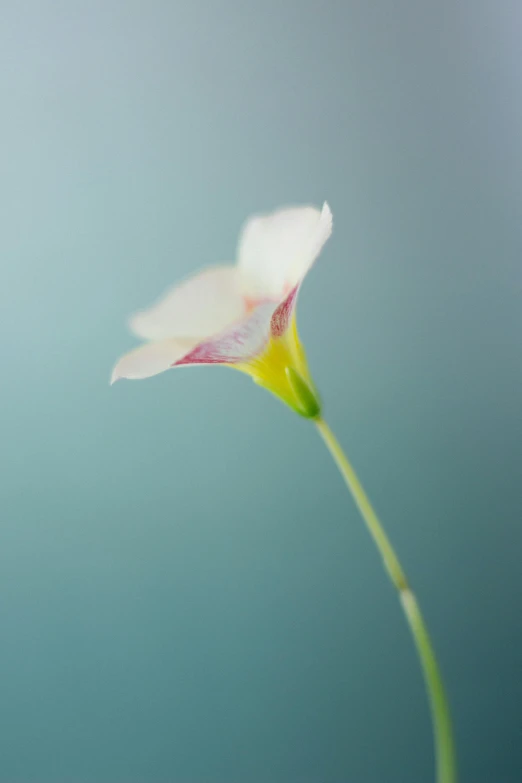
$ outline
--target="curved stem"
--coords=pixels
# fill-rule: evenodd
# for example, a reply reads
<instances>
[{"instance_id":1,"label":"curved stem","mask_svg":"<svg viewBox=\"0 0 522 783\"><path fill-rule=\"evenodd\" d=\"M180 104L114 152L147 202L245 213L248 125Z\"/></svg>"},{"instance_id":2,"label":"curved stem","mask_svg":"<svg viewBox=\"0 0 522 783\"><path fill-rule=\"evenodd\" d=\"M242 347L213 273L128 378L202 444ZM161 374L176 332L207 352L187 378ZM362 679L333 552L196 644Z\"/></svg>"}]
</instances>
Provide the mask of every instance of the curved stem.
<instances>
[{"instance_id":1,"label":"curved stem","mask_svg":"<svg viewBox=\"0 0 522 783\"><path fill-rule=\"evenodd\" d=\"M315 422L322 437L345 481L383 559L385 567L399 595L416 647L420 660L431 707L437 768L437 783L457 783L456 760L450 712L441 674L429 635L417 601L409 586L404 571L390 542L355 472L334 435L325 421L321 418L316 418Z\"/></svg>"}]
</instances>

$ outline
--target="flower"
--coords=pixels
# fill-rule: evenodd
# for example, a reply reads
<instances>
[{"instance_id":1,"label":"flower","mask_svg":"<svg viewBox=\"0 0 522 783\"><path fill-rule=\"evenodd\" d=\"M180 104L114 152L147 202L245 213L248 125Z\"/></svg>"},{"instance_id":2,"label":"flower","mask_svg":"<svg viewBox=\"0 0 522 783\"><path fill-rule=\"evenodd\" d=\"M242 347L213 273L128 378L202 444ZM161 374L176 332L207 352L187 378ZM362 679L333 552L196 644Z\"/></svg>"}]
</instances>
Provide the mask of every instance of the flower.
<instances>
[{"instance_id":1,"label":"flower","mask_svg":"<svg viewBox=\"0 0 522 783\"><path fill-rule=\"evenodd\" d=\"M244 226L239 239L237 264L209 268L171 289L153 306L133 316L130 321L131 331L148 342L120 358L113 370L111 384L120 378L139 379L149 377L174 367L202 364L222 364L250 374L255 382L268 389L301 415L312 418L319 414L318 396L309 372L305 354L297 332L295 309L298 293L302 282L332 232L332 214L326 201L321 210L310 206L281 209L273 213L250 218Z\"/></svg>"}]
</instances>

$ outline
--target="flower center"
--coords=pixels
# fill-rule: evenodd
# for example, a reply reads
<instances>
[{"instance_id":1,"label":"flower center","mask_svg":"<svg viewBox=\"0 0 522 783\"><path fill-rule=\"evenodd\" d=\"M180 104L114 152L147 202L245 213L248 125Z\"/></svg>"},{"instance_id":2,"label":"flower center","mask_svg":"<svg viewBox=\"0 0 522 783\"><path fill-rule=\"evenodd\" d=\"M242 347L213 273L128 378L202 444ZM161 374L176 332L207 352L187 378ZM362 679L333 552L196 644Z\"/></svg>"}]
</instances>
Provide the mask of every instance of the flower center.
<instances>
[{"instance_id":1,"label":"flower center","mask_svg":"<svg viewBox=\"0 0 522 783\"><path fill-rule=\"evenodd\" d=\"M251 313L259 304L259 300L245 296L244 295L243 299L245 307L245 311L247 315Z\"/></svg>"}]
</instances>

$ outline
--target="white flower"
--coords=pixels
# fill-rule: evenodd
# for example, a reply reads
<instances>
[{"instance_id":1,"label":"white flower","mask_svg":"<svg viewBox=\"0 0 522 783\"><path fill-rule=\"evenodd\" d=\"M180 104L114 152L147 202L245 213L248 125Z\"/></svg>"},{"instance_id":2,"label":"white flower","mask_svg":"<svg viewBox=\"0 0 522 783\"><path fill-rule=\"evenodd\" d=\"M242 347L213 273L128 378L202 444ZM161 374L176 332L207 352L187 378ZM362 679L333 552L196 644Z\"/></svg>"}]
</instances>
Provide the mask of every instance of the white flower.
<instances>
[{"instance_id":1,"label":"white flower","mask_svg":"<svg viewBox=\"0 0 522 783\"><path fill-rule=\"evenodd\" d=\"M239 239L237 264L211 267L168 291L156 304L132 317L130 323L131 331L148 342L120 358L113 371L111 383L121 378L140 379L152 376L173 367L198 364L224 364L249 373L256 382L268 388L301 414L308 416L317 415L319 409L316 394L309 374L303 349L297 334L294 311L300 285L332 232L332 214L326 202L321 210L309 206L283 209L268 215L254 217L246 222Z\"/></svg>"}]
</instances>

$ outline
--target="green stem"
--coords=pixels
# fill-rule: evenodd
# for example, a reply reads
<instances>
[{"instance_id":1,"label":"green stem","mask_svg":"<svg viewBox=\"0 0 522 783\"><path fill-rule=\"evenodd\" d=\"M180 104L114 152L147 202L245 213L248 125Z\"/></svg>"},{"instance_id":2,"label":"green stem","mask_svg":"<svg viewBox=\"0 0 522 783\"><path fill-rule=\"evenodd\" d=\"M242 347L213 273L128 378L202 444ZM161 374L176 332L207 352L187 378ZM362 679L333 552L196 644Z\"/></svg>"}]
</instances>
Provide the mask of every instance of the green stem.
<instances>
[{"instance_id":1,"label":"green stem","mask_svg":"<svg viewBox=\"0 0 522 783\"><path fill-rule=\"evenodd\" d=\"M314 420L324 441L339 469L349 489L373 539L383 559L385 567L399 595L415 644L420 659L431 708L434 736L437 771L437 783L456 783L457 779L455 750L449 706L440 671L429 635L417 601L409 586L405 574L393 548L355 472L334 435L325 421L319 417Z\"/></svg>"}]
</instances>

